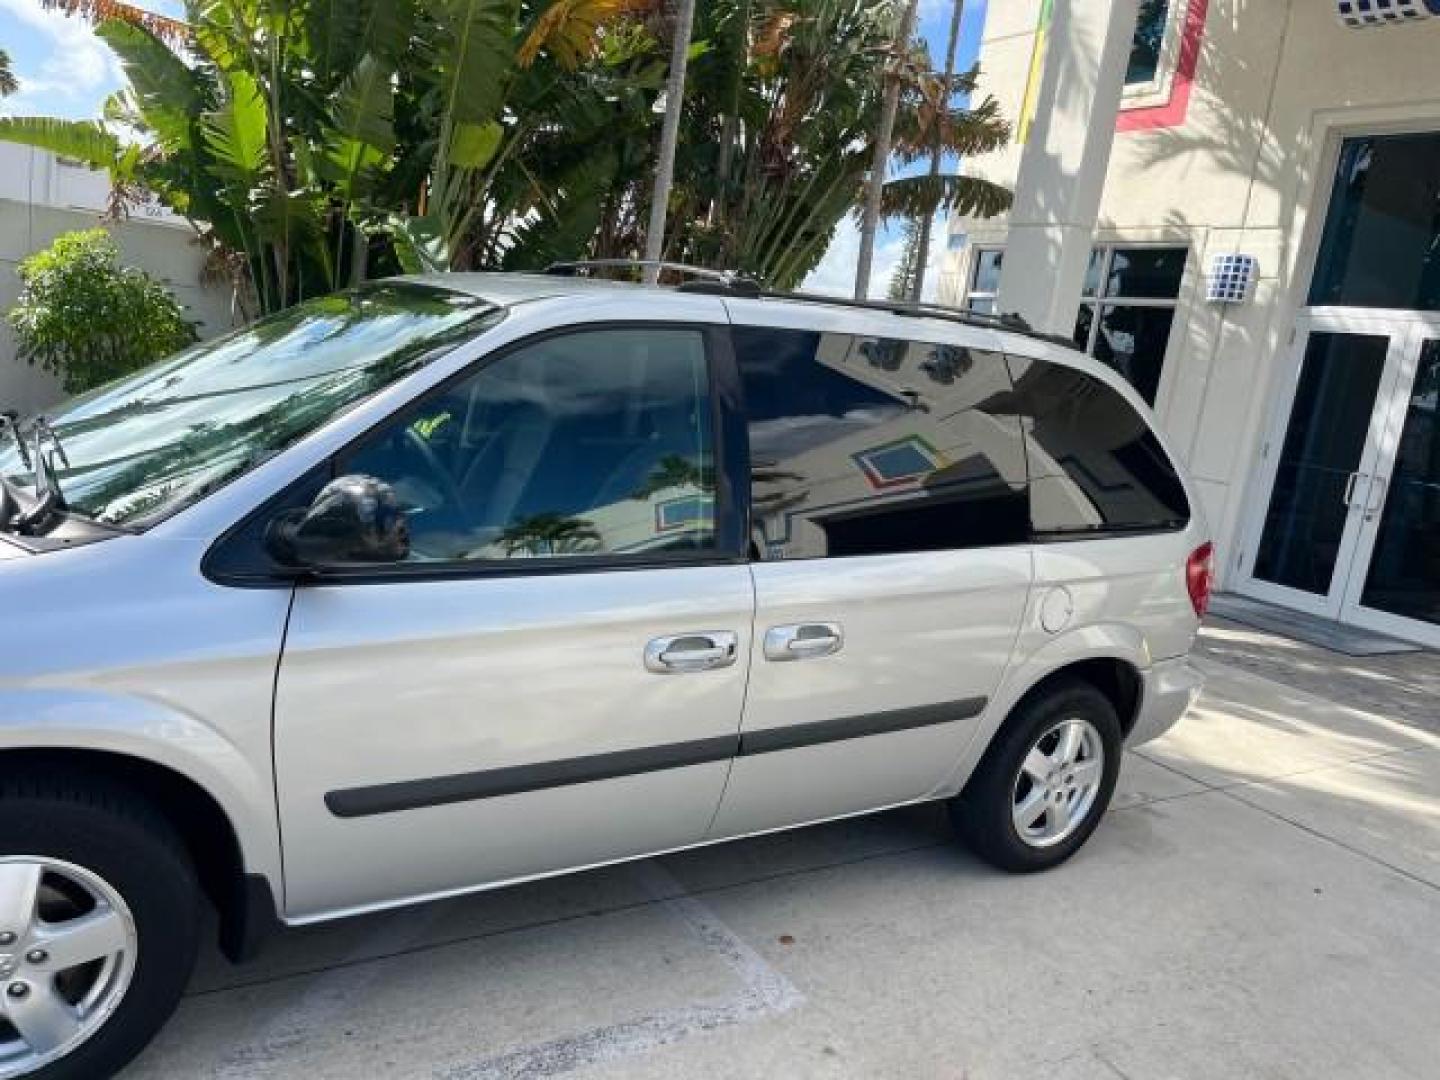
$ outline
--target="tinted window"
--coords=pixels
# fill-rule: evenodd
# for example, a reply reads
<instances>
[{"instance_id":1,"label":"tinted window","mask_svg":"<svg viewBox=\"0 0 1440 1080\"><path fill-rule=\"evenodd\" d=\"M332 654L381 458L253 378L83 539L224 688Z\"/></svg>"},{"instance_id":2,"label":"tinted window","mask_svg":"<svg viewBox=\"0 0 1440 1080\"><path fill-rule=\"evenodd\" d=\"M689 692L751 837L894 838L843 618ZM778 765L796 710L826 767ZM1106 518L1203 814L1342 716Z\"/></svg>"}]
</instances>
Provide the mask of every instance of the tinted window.
<instances>
[{"instance_id":1,"label":"tinted window","mask_svg":"<svg viewBox=\"0 0 1440 1080\"><path fill-rule=\"evenodd\" d=\"M394 485L409 514L414 560L488 560L701 550L714 547L715 497L710 408L704 340L699 331L621 328L550 338L509 353L392 422L336 467L338 473L366 473Z\"/></svg>"},{"instance_id":2,"label":"tinted window","mask_svg":"<svg viewBox=\"0 0 1440 1080\"><path fill-rule=\"evenodd\" d=\"M734 335L746 401L752 472L752 539L754 552L764 559L812 558L976 547L1024 541L1028 528L1023 449L1017 419L993 407L1010 398L1011 386L1003 357L958 347L777 329L737 328Z\"/></svg>"},{"instance_id":3,"label":"tinted window","mask_svg":"<svg viewBox=\"0 0 1440 1080\"><path fill-rule=\"evenodd\" d=\"M1108 530L1140 531L1181 528L1189 519L1189 506L1175 468L1140 414L1108 385L1078 370L1042 361L1012 358L1016 409L1024 417L1031 482L1031 511L1035 533L1045 535L1093 533Z\"/></svg>"},{"instance_id":4,"label":"tinted window","mask_svg":"<svg viewBox=\"0 0 1440 1080\"><path fill-rule=\"evenodd\" d=\"M1310 298L1311 304L1393 308L1440 311L1440 132L1346 139L1342 148Z\"/></svg>"}]
</instances>

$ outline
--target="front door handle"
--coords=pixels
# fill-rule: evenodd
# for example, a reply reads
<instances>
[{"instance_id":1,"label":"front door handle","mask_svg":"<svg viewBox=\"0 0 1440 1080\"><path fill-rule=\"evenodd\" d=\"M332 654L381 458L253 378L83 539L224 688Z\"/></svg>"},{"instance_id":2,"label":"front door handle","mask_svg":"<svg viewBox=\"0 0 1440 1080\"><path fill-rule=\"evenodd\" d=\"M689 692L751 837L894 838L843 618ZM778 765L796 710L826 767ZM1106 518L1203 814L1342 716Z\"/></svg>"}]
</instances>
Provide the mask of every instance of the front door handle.
<instances>
[{"instance_id":1,"label":"front door handle","mask_svg":"<svg viewBox=\"0 0 1440 1080\"><path fill-rule=\"evenodd\" d=\"M765 636L763 650L767 660L780 662L814 658L831 655L843 648L843 631L838 623L809 623L779 626L769 629Z\"/></svg>"},{"instance_id":2,"label":"front door handle","mask_svg":"<svg viewBox=\"0 0 1440 1080\"><path fill-rule=\"evenodd\" d=\"M1365 522L1372 521L1383 505L1388 478L1376 475L1372 485L1373 497L1368 502L1364 517Z\"/></svg>"},{"instance_id":3,"label":"front door handle","mask_svg":"<svg viewBox=\"0 0 1440 1080\"><path fill-rule=\"evenodd\" d=\"M1342 503L1348 508L1353 509L1353 497L1356 484L1361 474L1357 471L1352 471L1349 475L1342 496Z\"/></svg>"},{"instance_id":4,"label":"front door handle","mask_svg":"<svg viewBox=\"0 0 1440 1080\"><path fill-rule=\"evenodd\" d=\"M644 664L647 670L660 674L689 673L728 667L735 663L738 650L738 635L732 631L681 634L653 639L646 646L644 652Z\"/></svg>"}]
</instances>

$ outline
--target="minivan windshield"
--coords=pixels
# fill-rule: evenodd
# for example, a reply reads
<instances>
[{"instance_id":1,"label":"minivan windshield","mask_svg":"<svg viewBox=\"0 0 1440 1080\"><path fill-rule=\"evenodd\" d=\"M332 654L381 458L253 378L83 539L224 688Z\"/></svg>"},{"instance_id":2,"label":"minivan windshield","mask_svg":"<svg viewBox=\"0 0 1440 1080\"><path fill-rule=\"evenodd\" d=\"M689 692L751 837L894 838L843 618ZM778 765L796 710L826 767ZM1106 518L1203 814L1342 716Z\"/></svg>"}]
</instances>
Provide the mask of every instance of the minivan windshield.
<instances>
[{"instance_id":1,"label":"minivan windshield","mask_svg":"<svg viewBox=\"0 0 1440 1080\"><path fill-rule=\"evenodd\" d=\"M305 302L215 340L198 345L45 413L54 435L45 452L58 442L64 455L54 454L56 476L66 509L97 521L124 527L145 527L175 512L283 450L348 407L414 371L500 320L500 309L481 299L439 288L389 281ZM0 476L25 491L36 486L34 473L11 438L0 449ZM35 437L36 420L18 425L28 446Z\"/></svg>"}]
</instances>

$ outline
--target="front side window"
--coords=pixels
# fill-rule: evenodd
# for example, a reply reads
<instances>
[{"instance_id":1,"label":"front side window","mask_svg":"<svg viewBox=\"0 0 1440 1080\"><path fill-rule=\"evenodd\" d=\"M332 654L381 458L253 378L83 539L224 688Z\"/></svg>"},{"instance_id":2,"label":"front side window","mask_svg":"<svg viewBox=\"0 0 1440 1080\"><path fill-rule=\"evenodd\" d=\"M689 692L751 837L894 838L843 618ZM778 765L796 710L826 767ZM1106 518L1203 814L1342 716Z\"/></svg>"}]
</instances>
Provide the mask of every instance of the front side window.
<instances>
[{"instance_id":1,"label":"front side window","mask_svg":"<svg viewBox=\"0 0 1440 1080\"><path fill-rule=\"evenodd\" d=\"M1105 246L1092 250L1073 338L1077 346L1117 371L1153 406L1157 398L1189 250L1182 247L1139 247Z\"/></svg>"},{"instance_id":2,"label":"front side window","mask_svg":"<svg viewBox=\"0 0 1440 1080\"><path fill-rule=\"evenodd\" d=\"M408 518L412 561L488 561L706 551L715 549L716 488L705 338L691 329L625 328L576 332L532 342L502 356L396 418L335 464L335 474L366 474L393 486Z\"/></svg>"},{"instance_id":3,"label":"front side window","mask_svg":"<svg viewBox=\"0 0 1440 1080\"><path fill-rule=\"evenodd\" d=\"M381 283L300 304L221 338L207 342L65 404L48 416L69 464L57 460L57 477L67 508L107 524L142 527L166 517L283 450L348 407L414 371L500 320L500 310L482 300L446 290L409 284ZM35 480L11 442L0 453L0 475L26 489Z\"/></svg>"},{"instance_id":4,"label":"front side window","mask_svg":"<svg viewBox=\"0 0 1440 1080\"><path fill-rule=\"evenodd\" d=\"M1012 388L1001 356L959 346L741 326L734 333L750 437L753 557L769 560L884 554L979 547L1024 542L1028 529L1023 448L1017 420L999 409Z\"/></svg>"},{"instance_id":5,"label":"front side window","mask_svg":"<svg viewBox=\"0 0 1440 1080\"><path fill-rule=\"evenodd\" d=\"M1178 472L1145 420L1121 395L1101 381L1075 369L1038 360L1010 358L1015 385L1015 410L1023 417L1029 465L1033 530L1039 540L1116 532L1166 531L1185 527L1191 512Z\"/></svg>"}]
</instances>

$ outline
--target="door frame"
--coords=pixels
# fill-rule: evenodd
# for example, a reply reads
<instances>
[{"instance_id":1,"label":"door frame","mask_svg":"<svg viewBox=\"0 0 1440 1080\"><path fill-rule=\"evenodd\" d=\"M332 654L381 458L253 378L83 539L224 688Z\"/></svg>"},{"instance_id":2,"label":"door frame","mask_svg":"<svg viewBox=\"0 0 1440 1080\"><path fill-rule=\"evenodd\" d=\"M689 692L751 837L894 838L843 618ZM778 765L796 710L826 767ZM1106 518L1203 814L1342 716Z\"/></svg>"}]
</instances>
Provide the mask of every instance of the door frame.
<instances>
[{"instance_id":1,"label":"door frame","mask_svg":"<svg viewBox=\"0 0 1440 1080\"><path fill-rule=\"evenodd\" d=\"M1284 362L1282 381L1269 410L1254 498L1244 533L1242 561L1235 586L1236 592L1309 614L1335 619L1340 616L1351 560L1359 538L1359 515L1349 512L1328 591L1321 595L1256 578L1254 570L1274 490L1274 486L1311 335L1319 332L1389 337L1390 342L1371 415L1370 428L1356 469L1362 477L1373 475L1372 466L1379 453L1377 432L1383 429L1393 384L1409 334L1408 327L1398 328L1390 313L1368 309L1336 308L1309 308L1298 316ZM1356 484L1365 487L1365 497L1369 498L1369 485Z\"/></svg>"},{"instance_id":2,"label":"door frame","mask_svg":"<svg viewBox=\"0 0 1440 1080\"><path fill-rule=\"evenodd\" d=\"M1440 339L1440 312L1405 312L1396 319L1409 325L1397 382L1391 392L1386 425L1372 482L1361 512L1361 528L1339 617L1344 623L1414 641L1433 648L1440 648L1440 625L1363 606L1362 598L1384 514L1391 492L1391 484L1422 350L1426 342Z\"/></svg>"},{"instance_id":3,"label":"door frame","mask_svg":"<svg viewBox=\"0 0 1440 1080\"><path fill-rule=\"evenodd\" d=\"M1234 588L1237 593L1306 613L1440 647L1440 628L1361 607L1358 602L1381 517L1418 359L1420 343L1440 331L1440 313L1351 307L1308 307L1299 312L1284 359L1280 387L1269 408L1254 497L1248 509L1243 532L1243 555ZM1372 408L1370 426L1357 468L1358 476L1329 589L1321 595L1255 578L1254 567L1270 506L1281 453L1288 430L1310 337L1314 332L1382 336L1390 339L1385 362ZM1383 477L1386 490L1376 491L1375 477ZM1374 503L1373 517L1367 521L1364 509Z\"/></svg>"}]
</instances>

